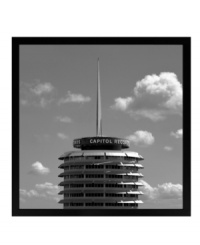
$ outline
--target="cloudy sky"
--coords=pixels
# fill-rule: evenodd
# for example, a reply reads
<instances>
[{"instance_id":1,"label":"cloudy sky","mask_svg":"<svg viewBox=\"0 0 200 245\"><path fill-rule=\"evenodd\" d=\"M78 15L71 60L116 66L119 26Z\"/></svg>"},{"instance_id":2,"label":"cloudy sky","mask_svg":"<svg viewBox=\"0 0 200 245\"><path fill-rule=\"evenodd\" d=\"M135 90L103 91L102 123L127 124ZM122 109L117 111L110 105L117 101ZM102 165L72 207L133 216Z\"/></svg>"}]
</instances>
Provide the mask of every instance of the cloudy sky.
<instances>
[{"instance_id":1,"label":"cloudy sky","mask_svg":"<svg viewBox=\"0 0 200 245\"><path fill-rule=\"evenodd\" d=\"M62 208L62 205L57 203L59 199L58 192L60 188L58 184L61 180L58 176L62 170L58 168L60 162L57 158L66 151L73 149L72 143L73 139L88 136L95 136L97 62L98 56L100 60L100 68L102 103L103 129L103 135L127 138L131 141L130 151L135 151L144 157L142 172L144 176L142 180L144 186L141 190L145 193L142 198L144 202L139 208L182 208L182 76L182 47L177 45L117 45L113 46L99 45L88 46L46 45L20 45L20 208Z\"/></svg>"}]
</instances>

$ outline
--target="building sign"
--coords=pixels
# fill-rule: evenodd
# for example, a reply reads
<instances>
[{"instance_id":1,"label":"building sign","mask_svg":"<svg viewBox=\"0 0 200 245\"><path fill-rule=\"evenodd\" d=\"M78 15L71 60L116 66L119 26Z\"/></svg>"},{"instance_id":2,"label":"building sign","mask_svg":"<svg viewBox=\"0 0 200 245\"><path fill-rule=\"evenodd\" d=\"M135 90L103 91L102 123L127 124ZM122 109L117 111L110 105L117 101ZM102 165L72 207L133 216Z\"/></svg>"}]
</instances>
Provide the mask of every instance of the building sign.
<instances>
[{"instance_id":1,"label":"building sign","mask_svg":"<svg viewBox=\"0 0 200 245\"><path fill-rule=\"evenodd\" d=\"M102 146L106 145L115 146L120 146L120 148L128 148L130 147L130 143L129 140L125 139L118 138L112 137L85 137L87 138L75 139L73 142L73 146L76 148L90 147L90 145L93 149L93 146Z\"/></svg>"}]
</instances>

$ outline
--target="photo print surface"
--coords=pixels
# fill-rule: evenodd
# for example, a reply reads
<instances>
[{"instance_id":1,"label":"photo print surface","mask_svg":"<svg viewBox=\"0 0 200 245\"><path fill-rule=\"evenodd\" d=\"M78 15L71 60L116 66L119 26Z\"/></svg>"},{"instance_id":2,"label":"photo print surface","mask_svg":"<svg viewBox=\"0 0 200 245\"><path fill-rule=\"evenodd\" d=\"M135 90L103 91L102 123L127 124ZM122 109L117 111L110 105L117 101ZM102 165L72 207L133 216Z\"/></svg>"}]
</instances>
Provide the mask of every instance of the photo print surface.
<instances>
[{"instance_id":1,"label":"photo print surface","mask_svg":"<svg viewBox=\"0 0 200 245\"><path fill-rule=\"evenodd\" d=\"M106 210L106 212L119 211L140 213L146 210L183 210L184 175L183 152L183 88L184 78L183 45L174 43L165 43L159 44L159 39L157 44L144 44L96 43L92 44L78 43L63 44L55 43L38 44L31 43L19 44L19 210L43 210L62 211L87 210L87 212Z\"/></svg>"}]
</instances>

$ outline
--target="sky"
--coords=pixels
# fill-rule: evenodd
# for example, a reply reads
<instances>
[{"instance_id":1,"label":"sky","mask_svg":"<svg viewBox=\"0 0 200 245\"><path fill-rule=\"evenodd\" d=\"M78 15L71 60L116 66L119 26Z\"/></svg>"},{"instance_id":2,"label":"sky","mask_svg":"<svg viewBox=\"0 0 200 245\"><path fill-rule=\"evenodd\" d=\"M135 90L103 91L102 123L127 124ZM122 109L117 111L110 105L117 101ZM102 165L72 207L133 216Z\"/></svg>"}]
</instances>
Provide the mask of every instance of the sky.
<instances>
[{"instance_id":1,"label":"sky","mask_svg":"<svg viewBox=\"0 0 200 245\"><path fill-rule=\"evenodd\" d=\"M72 141L76 138L91 136L95 136L96 110L97 59L100 58L100 70L102 105L103 135L127 138L131 141L130 150L137 152L145 158L142 162L144 168L140 171L145 177L141 180L145 186L141 190L145 193L141 198L144 202L139 208L182 208L182 76L182 47L177 45L73 45L20 45L20 208L62 208L62 205L57 203L60 198L57 194L60 189L57 184L63 180L57 176L63 171L57 167L62 163L57 158L67 151L73 150Z\"/></svg>"}]
</instances>

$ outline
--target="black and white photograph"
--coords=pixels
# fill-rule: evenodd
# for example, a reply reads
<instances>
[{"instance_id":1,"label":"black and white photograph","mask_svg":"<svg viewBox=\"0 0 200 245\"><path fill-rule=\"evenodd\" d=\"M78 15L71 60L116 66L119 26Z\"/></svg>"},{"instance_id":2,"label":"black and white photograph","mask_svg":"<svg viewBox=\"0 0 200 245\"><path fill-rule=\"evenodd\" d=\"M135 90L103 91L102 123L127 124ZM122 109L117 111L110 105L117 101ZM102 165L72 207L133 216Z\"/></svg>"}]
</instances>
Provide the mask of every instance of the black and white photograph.
<instances>
[{"instance_id":1,"label":"black and white photograph","mask_svg":"<svg viewBox=\"0 0 200 245\"><path fill-rule=\"evenodd\" d=\"M16 1L8 0L1 3L1 37L0 42L1 92L1 142L1 203L0 244L41 245L65 244L70 245L123 245L127 244L154 245L200 245L199 231L200 211L199 206L200 200L199 196L200 154L199 148L200 130L199 96L200 88L199 76L200 38L199 25L200 19L198 1L164 1L152 0L136 1L132 0L120 1L70 1L66 0L50 1L42 0L26 1L22 0Z\"/></svg>"},{"instance_id":2,"label":"black and white photograph","mask_svg":"<svg viewBox=\"0 0 200 245\"><path fill-rule=\"evenodd\" d=\"M164 215L170 214L175 216L190 215L190 123L190 66L190 38L51 38L16 38L12 39L13 45L13 89L18 88L19 96L13 95L13 107L19 107L14 114L18 111L19 123L18 137L15 137L13 150L19 157L19 164L14 158L13 165L13 170L18 168L19 176L13 174L13 214L30 215L113 215L117 216ZM187 118L183 116L187 108ZM187 105L182 104L187 99ZM16 123L13 127L18 128Z\"/></svg>"}]
</instances>

